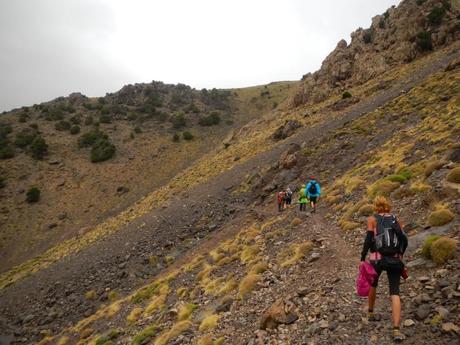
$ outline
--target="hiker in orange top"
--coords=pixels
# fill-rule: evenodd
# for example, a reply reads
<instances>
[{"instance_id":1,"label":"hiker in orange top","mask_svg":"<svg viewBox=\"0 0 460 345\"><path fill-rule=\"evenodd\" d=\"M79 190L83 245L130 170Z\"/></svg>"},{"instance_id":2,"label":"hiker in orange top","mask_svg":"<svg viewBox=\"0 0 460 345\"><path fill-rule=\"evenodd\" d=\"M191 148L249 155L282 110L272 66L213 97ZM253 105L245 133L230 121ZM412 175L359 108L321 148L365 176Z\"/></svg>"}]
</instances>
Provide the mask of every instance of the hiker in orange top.
<instances>
[{"instance_id":1,"label":"hiker in orange top","mask_svg":"<svg viewBox=\"0 0 460 345\"><path fill-rule=\"evenodd\" d=\"M280 191L279 193L278 191L277 197L278 211L281 212L283 211L285 202L286 193L284 191Z\"/></svg>"},{"instance_id":2,"label":"hiker in orange top","mask_svg":"<svg viewBox=\"0 0 460 345\"><path fill-rule=\"evenodd\" d=\"M398 342L404 340L405 336L400 332L401 310L401 303L399 294L400 278L404 270L404 266L402 258L408 244L407 238L402 229L402 225L391 212L391 205L388 199L382 196L377 196L374 201L374 209L376 214L368 218L367 225L367 231L361 254L361 261L364 261L369 250L370 250L369 259L377 273L377 277L373 283L368 296L368 321L377 321L374 311L374 307L376 298L376 290L381 272L386 271L389 283L389 292L391 297L392 309L393 333L393 341Z\"/></svg>"}]
</instances>

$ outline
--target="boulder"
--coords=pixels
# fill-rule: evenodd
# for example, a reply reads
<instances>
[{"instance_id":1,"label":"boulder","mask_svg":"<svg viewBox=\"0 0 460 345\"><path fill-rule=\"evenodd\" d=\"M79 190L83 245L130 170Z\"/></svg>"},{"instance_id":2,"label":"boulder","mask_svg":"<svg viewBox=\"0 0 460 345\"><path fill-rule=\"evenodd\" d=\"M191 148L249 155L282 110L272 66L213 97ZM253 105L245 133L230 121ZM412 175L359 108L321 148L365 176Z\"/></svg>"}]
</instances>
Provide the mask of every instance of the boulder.
<instances>
[{"instance_id":1,"label":"boulder","mask_svg":"<svg viewBox=\"0 0 460 345\"><path fill-rule=\"evenodd\" d=\"M294 133L298 128L302 127L302 125L299 121L295 120L287 120L284 125L281 126L274 132L273 137L276 140L282 140L294 134Z\"/></svg>"},{"instance_id":2,"label":"boulder","mask_svg":"<svg viewBox=\"0 0 460 345\"><path fill-rule=\"evenodd\" d=\"M283 300L284 299L278 299L275 303L264 312L261 318L260 325L260 329L264 330L267 329L273 329L277 328L281 324L291 324L295 322L299 317L296 311L292 302Z\"/></svg>"}]
</instances>

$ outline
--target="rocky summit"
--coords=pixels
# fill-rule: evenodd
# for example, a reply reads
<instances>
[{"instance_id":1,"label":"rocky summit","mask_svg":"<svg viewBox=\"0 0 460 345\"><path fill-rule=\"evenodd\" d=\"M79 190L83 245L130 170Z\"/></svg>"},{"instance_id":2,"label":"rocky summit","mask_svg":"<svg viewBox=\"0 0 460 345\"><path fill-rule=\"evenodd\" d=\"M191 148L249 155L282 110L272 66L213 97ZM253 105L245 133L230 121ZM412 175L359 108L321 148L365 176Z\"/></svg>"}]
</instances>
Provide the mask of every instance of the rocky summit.
<instances>
[{"instance_id":1,"label":"rocky summit","mask_svg":"<svg viewBox=\"0 0 460 345\"><path fill-rule=\"evenodd\" d=\"M387 274L380 276L373 318L368 318L367 299L356 295L356 282L368 217L375 213L373 202L378 195L388 197L410 243L403 259L409 275L401 283L402 318L400 328L405 344L454 345L460 343L460 258L458 248L460 229L460 7L459 1L406 0L372 19L372 27L352 32L350 44L341 40L316 73L304 75L299 82L277 82L255 87L225 90L211 89L196 90L184 84L170 85L159 82L126 85L117 92L93 99L78 93L33 106L18 108L0 115L0 258L0 344L50 344L259 345L394 344ZM312 174L322 187L317 209L300 210L303 190ZM279 192L292 190L292 205L277 207Z\"/></svg>"}]
</instances>

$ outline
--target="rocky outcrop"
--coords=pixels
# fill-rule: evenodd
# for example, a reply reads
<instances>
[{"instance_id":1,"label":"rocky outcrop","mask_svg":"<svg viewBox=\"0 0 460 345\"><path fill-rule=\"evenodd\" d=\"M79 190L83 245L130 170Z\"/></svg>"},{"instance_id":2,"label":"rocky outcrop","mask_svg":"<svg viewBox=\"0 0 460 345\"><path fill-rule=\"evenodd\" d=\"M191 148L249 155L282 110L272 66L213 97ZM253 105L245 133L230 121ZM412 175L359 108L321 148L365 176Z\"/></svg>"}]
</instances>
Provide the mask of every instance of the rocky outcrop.
<instances>
[{"instance_id":1,"label":"rocky outcrop","mask_svg":"<svg viewBox=\"0 0 460 345\"><path fill-rule=\"evenodd\" d=\"M322 63L321 69L314 73L309 73L303 76L299 90L293 99L294 106L311 102L318 102L323 100L334 92L343 90L350 86L365 82L388 70L389 68L409 62L429 51L440 48L460 39L460 3L456 0L404 0L399 6L388 9L384 14L375 16L372 20L371 28L365 29L360 28L351 34L351 41L349 45L343 38Z\"/></svg>"}]
</instances>

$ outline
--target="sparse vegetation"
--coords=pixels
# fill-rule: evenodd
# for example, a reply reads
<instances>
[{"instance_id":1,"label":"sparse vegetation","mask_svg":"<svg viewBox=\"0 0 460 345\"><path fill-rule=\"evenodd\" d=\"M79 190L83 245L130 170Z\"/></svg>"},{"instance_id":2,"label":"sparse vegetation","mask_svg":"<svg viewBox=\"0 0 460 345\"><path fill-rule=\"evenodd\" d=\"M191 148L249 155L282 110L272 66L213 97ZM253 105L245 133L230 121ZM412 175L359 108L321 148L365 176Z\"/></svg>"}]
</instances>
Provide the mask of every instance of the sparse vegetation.
<instances>
[{"instance_id":1,"label":"sparse vegetation","mask_svg":"<svg viewBox=\"0 0 460 345\"><path fill-rule=\"evenodd\" d=\"M97 298L97 294L95 290L90 290L85 293L85 298L89 300L95 300Z\"/></svg>"},{"instance_id":2,"label":"sparse vegetation","mask_svg":"<svg viewBox=\"0 0 460 345\"><path fill-rule=\"evenodd\" d=\"M41 136L36 136L30 146L30 151L32 155L33 158L40 160L47 154L48 150L48 146L45 141Z\"/></svg>"},{"instance_id":3,"label":"sparse vegetation","mask_svg":"<svg viewBox=\"0 0 460 345\"><path fill-rule=\"evenodd\" d=\"M364 30L363 37L363 41L366 45L367 44L371 43L373 38L373 34L372 29L366 29L368 30Z\"/></svg>"},{"instance_id":4,"label":"sparse vegetation","mask_svg":"<svg viewBox=\"0 0 460 345\"><path fill-rule=\"evenodd\" d=\"M342 99L344 99L351 98L352 96L352 94L348 91L346 91L342 93Z\"/></svg>"},{"instance_id":5,"label":"sparse vegetation","mask_svg":"<svg viewBox=\"0 0 460 345\"><path fill-rule=\"evenodd\" d=\"M454 257L457 249L457 241L451 238L445 237L441 237L433 242L430 249L431 257L434 262L438 264L443 264L448 260Z\"/></svg>"},{"instance_id":6,"label":"sparse vegetation","mask_svg":"<svg viewBox=\"0 0 460 345\"><path fill-rule=\"evenodd\" d=\"M421 249L421 252L423 256L429 259L431 259L431 247L433 242L440 238L440 236L438 235L432 235L428 237L425 240Z\"/></svg>"},{"instance_id":7,"label":"sparse vegetation","mask_svg":"<svg viewBox=\"0 0 460 345\"><path fill-rule=\"evenodd\" d=\"M445 163L444 161L440 160L436 160L434 161L429 163L425 168L424 173L425 177L429 177L435 171L440 169Z\"/></svg>"},{"instance_id":8,"label":"sparse vegetation","mask_svg":"<svg viewBox=\"0 0 460 345\"><path fill-rule=\"evenodd\" d=\"M33 141L37 135L36 131L30 128L25 128L16 134L16 135L14 143L17 147L24 148L30 145Z\"/></svg>"},{"instance_id":9,"label":"sparse vegetation","mask_svg":"<svg viewBox=\"0 0 460 345\"><path fill-rule=\"evenodd\" d=\"M198 305L192 303L188 303L186 304L181 306L178 312L178 319L179 321L188 320L193 312L194 310L198 308Z\"/></svg>"},{"instance_id":10,"label":"sparse vegetation","mask_svg":"<svg viewBox=\"0 0 460 345\"><path fill-rule=\"evenodd\" d=\"M148 340L155 336L158 332L159 328L155 325L151 325L143 330L139 333L133 338L132 345L138 345L145 344L149 341Z\"/></svg>"},{"instance_id":11,"label":"sparse vegetation","mask_svg":"<svg viewBox=\"0 0 460 345\"><path fill-rule=\"evenodd\" d=\"M170 120L173 126L173 128L178 129L180 129L186 126L186 120L183 114L181 113L173 116L172 116Z\"/></svg>"},{"instance_id":12,"label":"sparse vegetation","mask_svg":"<svg viewBox=\"0 0 460 345\"><path fill-rule=\"evenodd\" d=\"M79 133L80 133L80 126L76 125L73 125L70 129L70 134L75 135Z\"/></svg>"},{"instance_id":13,"label":"sparse vegetation","mask_svg":"<svg viewBox=\"0 0 460 345\"><path fill-rule=\"evenodd\" d=\"M102 114L99 118L99 123L108 124L110 124L112 121L111 117L107 114Z\"/></svg>"},{"instance_id":14,"label":"sparse vegetation","mask_svg":"<svg viewBox=\"0 0 460 345\"><path fill-rule=\"evenodd\" d=\"M428 223L432 226L441 226L446 224L453 220L455 216L454 215L449 209L445 208L439 208L431 213L428 218Z\"/></svg>"},{"instance_id":15,"label":"sparse vegetation","mask_svg":"<svg viewBox=\"0 0 460 345\"><path fill-rule=\"evenodd\" d=\"M199 120L199 124L202 126L209 126L218 125L220 122L220 116L218 112L212 112L212 113L206 116L201 117Z\"/></svg>"},{"instance_id":16,"label":"sparse vegetation","mask_svg":"<svg viewBox=\"0 0 460 345\"><path fill-rule=\"evenodd\" d=\"M393 182L389 180L380 180L373 184L369 189L369 195L372 197L379 196L377 195L389 196L392 192L398 188L399 188L400 184L397 182Z\"/></svg>"},{"instance_id":17,"label":"sparse vegetation","mask_svg":"<svg viewBox=\"0 0 460 345\"><path fill-rule=\"evenodd\" d=\"M174 339L179 335L187 330L192 327L192 323L189 321L181 321L177 323L173 325L173 326L170 330L163 333L154 341L154 345L165 345L169 343L170 341Z\"/></svg>"},{"instance_id":18,"label":"sparse vegetation","mask_svg":"<svg viewBox=\"0 0 460 345\"><path fill-rule=\"evenodd\" d=\"M90 158L93 163L105 161L113 157L115 153L116 149L115 147L109 140L105 139L101 139L97 141L96 141L92 147L91 152Z\"/></svg>"},{"instance_id":19,"label":"sparse vegetation","mask_svg":"<svg viewBox=\"0 0 460 345\"><path fill-rule=\"evenodd\" d=\"M35 203L39 201L40 199L41 192L39 191L41 190L36 187L32 187L27 191L26 196L26 201L29 203Z\"/></svg>"},{"instance_id":20,"label":"sparse vegetation","mask_svg":"<svg viewBox=\"0 0 460 345\"><path fill-rule=\"evenodd\" d=\"M108 139L108 135L98 130L92 130L92 131L82 134L78 140L78 146L82 148L83 147L90 147L94 144L99 140L103 139L107 140Z\"/></svg>"},{"instance_id":21,"label":"sparse vegetation","mask_svg":"<svg viewBox=\"0 0 460 345\"><path fill-rule=\"evenodd\" d=\"M59 131L65 131L70 130L71 126L71 123L65 120L59 120L55 125L55 129Z\"/></svg>"},{"instance_id":22,"label":"sparse vegetation","mask_svg":"<svg viewBox=\"0 0 460 345\"><path fill-rule=\"evenodd\" d=\"M239 285L239 291L240 297L244 299L250 292L254 290L261 279L261 277L259 274L251 273L246 276L246 277L242 279Z\"/></svg>"},{"instance_id":23,"label":"sparse vegetation","mask_svg":"<svg viewBox=\"0 0 460 345\"><path fill-rule=\"evenodd\" d=\"M433 7L429 14L427 16L428 22L432 25L440 25L442 21L442 20L446 13L446 9L444 5L440 5L442 6L437 6Z\"/></svg>"},{"instance_id":24,"label":"sparse vegetation","mask_svg":"<svg viewBox=\"0 0 460 345\"><path fill-rule=\"evenodd\" d=\"M139 307L134 307L128 315L127 318L127 322L130 324L132 324L136 322L140 317L142 315L143 309Z\"/></svg>"},{"instance_id":25,"label":"sparse vegetation","mask_svg":"<svg viewBox=\"0 0 460 345\"><path fill-rule=\"evenodd\" d=\"M424 51L431 51L433 48L431 34L432 33L425 31L418 33L416 37L416 43L419 50Z\"/></svg>"},{"instance_id":26,"label":"sparse vegetation","mask_svg":"<svg viewBox=\"0 0 460 345\"><path fill-rule=\"evenodd\" d=\"M366 204L362 206L361 206L358 211L358 215L361 216L369 216L373 214L374 210L373 211L373 206L370 204Z\"/></svg>"},{"instance_id":27,"label":"sparse vegetation","mask_svg":"<svg viewBox=\"0 0 460 345\"><path fill-rule=\"evenodd\" d=\"M460 167L455 167L457 168L452 169L447 176L447 181L454 183L460 184Z\"/></svg>"},{"instance_id":28,"label":"sparse vegetation","mask_svg":"<svg viewBox=\"0 0 460 345\"><path fill-rule=\"evenodd\" d=\"M257 263L251 267L250 271L251 272L249 273L260 274L264 272L268 269L268 264L265 262L259 262Z\"/></svg>"},{"instance_id":29,"label":"sparse vegetation","mask_svg":"<svg viewBox=\"0 0 460 345\"><path fill-rule=\"evenodd\" d=\"M300 218L296 217L291 221L291 226L295 226L293 227L300 225L302 222Z\"/></svg>"},{"instance_id":30,"label":"sparse vegetation","mask_svg":"<svg viewBox=\"0 0 460 345\"><path fill-rule=\"evenodd\" d=\"M211 314L213 315L206 316L202 321L199 327L199 331L203 332L209 330L214 329L217 325L218 322L220 318L219 315L215 314Z\"/></svg>"},{"instance_id":31,"label":"sparse vegetation","mask_svg":"<svg viewBox=\"0 0 460 345\"><path fill-rule=\"evenodd\" d=\"M186 131L184 132L183 133L183 139L188 141L193 139L194 137L190 132Z\"/></svg>"},{"instance_id":32,"label":"sparse vegetation","mask_svg":"<svg viewBox=\"0 0 460 345\"><path fill-rule=\"evenodd\" d=\"M292 265L296 263L303 258L309 253L313 246L310 241L306 241L298 244L292 244L287 251L280 253L280 263L281 267L287 267Z\"/></svg>"}]
</instances>

